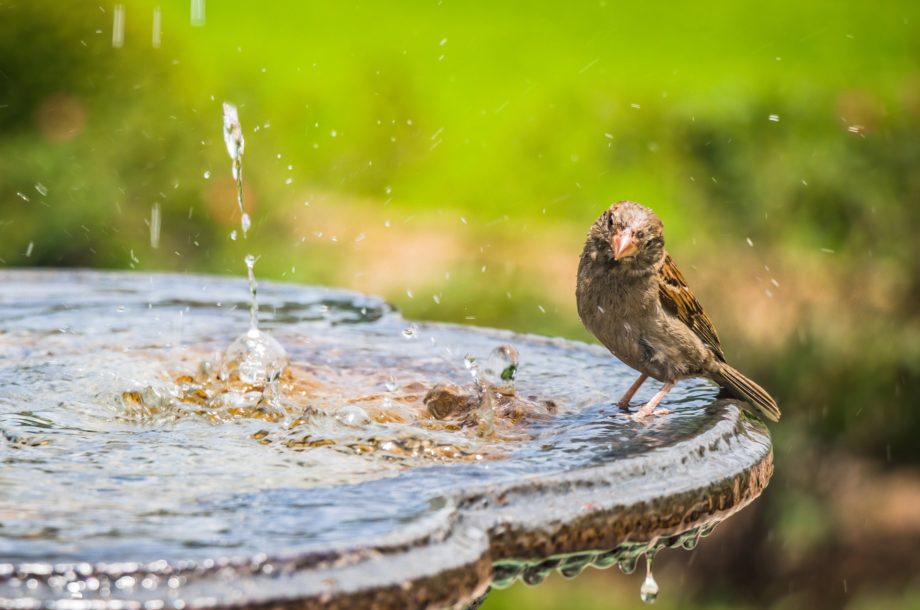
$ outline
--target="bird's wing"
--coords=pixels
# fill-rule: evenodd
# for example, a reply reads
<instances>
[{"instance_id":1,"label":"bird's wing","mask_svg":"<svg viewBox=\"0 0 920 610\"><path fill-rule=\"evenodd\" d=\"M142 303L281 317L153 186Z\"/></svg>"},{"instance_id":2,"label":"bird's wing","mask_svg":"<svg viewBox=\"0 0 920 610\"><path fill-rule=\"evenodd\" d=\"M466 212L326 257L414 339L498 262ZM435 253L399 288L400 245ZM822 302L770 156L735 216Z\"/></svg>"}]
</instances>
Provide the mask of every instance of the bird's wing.
<instances>
[{"instance_id":1,"label":"bird's wing","mask_svg":"<svg viewBox=\"0 0 920 610\"><path fill-rule=\"evenodd\" d=\"M665 310L674 315L697 335L716 355L720 360L724 361L724 356L717 333L711 321L696 298L691 291L683 275L669 254L665 254L665 260L659 272L659 293L660 301Z\"/></svg>"}]
</instances>

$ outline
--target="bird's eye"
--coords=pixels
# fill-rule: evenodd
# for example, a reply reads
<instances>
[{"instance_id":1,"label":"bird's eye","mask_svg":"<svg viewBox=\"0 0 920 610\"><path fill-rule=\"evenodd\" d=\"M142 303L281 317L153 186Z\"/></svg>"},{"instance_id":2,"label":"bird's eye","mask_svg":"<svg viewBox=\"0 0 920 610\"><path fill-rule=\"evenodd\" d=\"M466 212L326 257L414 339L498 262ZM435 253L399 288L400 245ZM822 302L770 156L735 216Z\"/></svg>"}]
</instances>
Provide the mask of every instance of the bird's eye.
<instances>
[{"instance_id":1,"label":"bird's eye","mask_svg":"<svg viewBox=\"0 0 920 610\"><path fill-rule=\"evenodd\" d=\"M637 239L641 239L640 240L644 237L645 234L644 231L640 230L641 231L637 231L636 235Z\"/></svg>"}]
</instances>

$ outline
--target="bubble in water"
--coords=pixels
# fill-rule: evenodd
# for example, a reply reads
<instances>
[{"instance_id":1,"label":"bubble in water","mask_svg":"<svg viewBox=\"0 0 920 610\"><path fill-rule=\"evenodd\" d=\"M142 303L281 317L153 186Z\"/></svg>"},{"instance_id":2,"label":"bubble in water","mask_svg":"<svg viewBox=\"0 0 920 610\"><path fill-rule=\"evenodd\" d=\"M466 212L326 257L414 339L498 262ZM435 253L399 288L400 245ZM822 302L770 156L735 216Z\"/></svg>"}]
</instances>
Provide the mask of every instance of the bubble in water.
<instances>
[{"instance_id":1,"label":"bubble in water","mask_svg":"<svg viewBox=\"0 0 920 610\"><path fill-rule=\"evenodd\" d=\"M339 422L348 426L359 427L371 423L371 419L364 409L357 405L345 405L336 412L335 417Z\"/></svg>"},{"instance_id":2,"label":"bubble in water","mask_svg":"<svg viewBox=\"0 0 920 610\"><path fill-rule=\"evenodd\" d=\"M245 383L259 386L275 380L279 377L288 363L288 356L282 345L272 337L253 327L248 332L236 339L227 349L224 353L221 360L221 378L225 380L232 380L236 378Z\"/></svg>"},{"instance_id":3,"label":"bubble in water","mask_svg":"<svg viewBox=\"0 0 920 610\"><path fill-rule=\"evenodd\" d=\"M640 597L643 602L651 604L656 602L659 592L659 587L652 573L652 564L654 556L653 554L646 554L646 565L647 569L646 576L640 589Z\"/></svg>"},{"instance_id":4,"label":"bubble in water","mask_svg":"<svg viewBox=\"0 0 920 610\"><path fill-rule=\"evenodd\" d=\"M494 348L482 365L480 373L481 380L503 394L514 394L513 382L518 366L519 355L517 350L512 345L504 344Z\"/></svg>"}]
</instances>

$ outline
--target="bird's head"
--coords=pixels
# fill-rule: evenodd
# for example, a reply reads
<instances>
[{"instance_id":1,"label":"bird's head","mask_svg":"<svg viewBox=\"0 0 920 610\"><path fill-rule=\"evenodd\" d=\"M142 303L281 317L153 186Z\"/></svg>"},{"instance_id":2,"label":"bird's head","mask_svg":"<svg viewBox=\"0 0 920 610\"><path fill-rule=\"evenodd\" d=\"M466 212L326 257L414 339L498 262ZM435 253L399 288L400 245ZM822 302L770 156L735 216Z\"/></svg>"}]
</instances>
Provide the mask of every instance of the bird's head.
<instances>
[{"instance_id":1,"label":"bird's head","mask_svg":"<svg viewBox=\"0 0 920 610\"><path fill-rule=\"evenodd\" d=\"M639 268L654 266L664 257L663 225L661 221L651 209L631 201L621 201L614 204L603 213L594 224L589 234L589 241L597 255L605 260L610 260L624 266L635 266Z\"/></svg>"}]
</instances>

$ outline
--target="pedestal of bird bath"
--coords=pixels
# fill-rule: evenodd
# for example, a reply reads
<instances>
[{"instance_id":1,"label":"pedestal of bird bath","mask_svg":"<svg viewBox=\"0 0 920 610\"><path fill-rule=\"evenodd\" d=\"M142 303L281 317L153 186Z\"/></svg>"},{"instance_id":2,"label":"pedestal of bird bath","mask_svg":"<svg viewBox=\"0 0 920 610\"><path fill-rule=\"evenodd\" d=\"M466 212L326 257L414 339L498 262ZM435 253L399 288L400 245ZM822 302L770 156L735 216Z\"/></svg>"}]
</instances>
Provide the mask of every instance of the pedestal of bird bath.
<instances>
[{"instance_id":1,"label":"pedestal of bird bath","mask_svg":"<svg viewBox=\"0 0 920 610\"><path fill-rule=\"evenodd\" d=\"M0 475L0 608L130 609L255 607L392 608L464 607L495 586L539 582L553 569L573 577L588 565L633 567L643 551L668 546L693 547L700 535L760 495L772 472L771 443L766 428L729 401L715 401L716 389L702 381L684 382L669 395L671 413L639 424L621 415L612 403L634 376L602 349L575 342L460 326L410 323L380 300L335 290L267 283L261 288L263 327L287 349L292 363L273 389L273 409L247 388L229 399L209 380L216 355L247 327L246 282L213 277L84 272L6 271L0 279L0 452L5 463ZM472 387L464 356L486 356L499 344L512 344L521 355L516 387L523 408L503 411L487 436L468 420L431 417L423 398L436 383Z\"/></svg>"}]
</instances>

